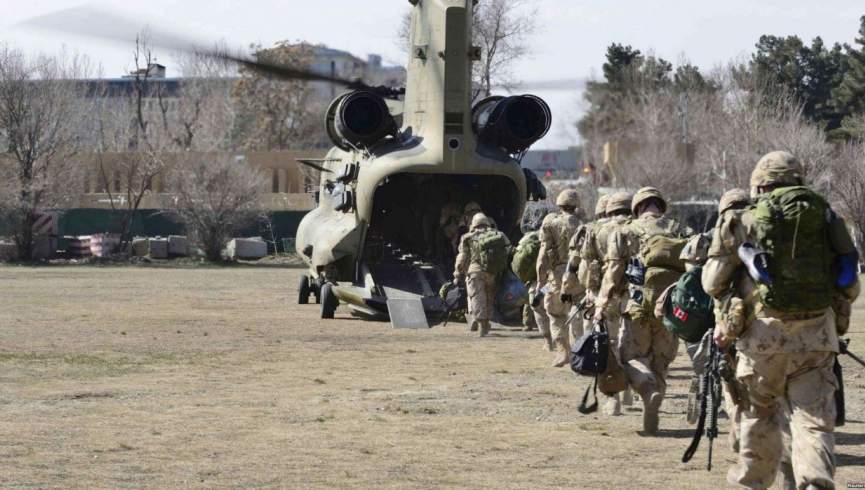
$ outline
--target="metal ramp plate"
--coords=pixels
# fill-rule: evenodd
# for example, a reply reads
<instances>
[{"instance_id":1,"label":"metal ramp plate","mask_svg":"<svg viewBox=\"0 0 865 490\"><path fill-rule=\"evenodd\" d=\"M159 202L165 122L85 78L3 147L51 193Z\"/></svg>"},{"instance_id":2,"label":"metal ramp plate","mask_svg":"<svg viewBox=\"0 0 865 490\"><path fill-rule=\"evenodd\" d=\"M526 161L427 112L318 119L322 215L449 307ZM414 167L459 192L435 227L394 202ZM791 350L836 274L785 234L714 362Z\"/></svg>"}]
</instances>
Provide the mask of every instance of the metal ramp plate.
<instances>
[{"instance_id":1,"label":"metal ramp plate","mask_svg":"<svg viewBox=\"0 0 865 490\"><path fill-rule=\"evenodd\" d=\"M402 328L415 329L430 328L424 309L422 299L416 296L413 298L409 297L399 298L388 298L387 303L389 315L393 328Z\"/></svg>"}]
</instances>

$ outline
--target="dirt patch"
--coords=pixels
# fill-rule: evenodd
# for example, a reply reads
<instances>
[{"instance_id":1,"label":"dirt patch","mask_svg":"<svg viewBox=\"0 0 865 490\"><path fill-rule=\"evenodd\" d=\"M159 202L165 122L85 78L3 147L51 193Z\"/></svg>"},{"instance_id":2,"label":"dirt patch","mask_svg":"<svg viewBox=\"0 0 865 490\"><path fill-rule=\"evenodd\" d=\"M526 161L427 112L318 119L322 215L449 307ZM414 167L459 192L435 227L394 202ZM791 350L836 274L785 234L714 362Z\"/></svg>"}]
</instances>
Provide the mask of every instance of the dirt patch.
<instances>
[{"instance_id":1,"label":"dirt patch","mask_svg":"<svg viewBox=\"0 0 865 490\"><path fill-rule=\"evenodd\" d=\"M0 407L4 416L0 431L0 487L172 488L479 487L536 488L714 488L724 486L724 475L734 458L726 443L727 421L715 446L715 471L705 472L705 444L688 466L679 462L693 430L684 420L688 375L686 355L680 351L662 413L660 438L640 437L640 409L627 409L622 417L582 416L575 410L587 382L563 369L546 368L550 359L537 336L507 328L482 341L466 334L462 324L422 331L395 331L387 324L355 320L341 307L335 321L319 321L317 305L294 306L299 271L279 267L169 268L135 267L0 267ZM865 480L865 370L843 358L848 394L848 424L837 432L838 487ZM857 306L850 349L865 354L865 309Z\"/></svg>"}]
</instances>

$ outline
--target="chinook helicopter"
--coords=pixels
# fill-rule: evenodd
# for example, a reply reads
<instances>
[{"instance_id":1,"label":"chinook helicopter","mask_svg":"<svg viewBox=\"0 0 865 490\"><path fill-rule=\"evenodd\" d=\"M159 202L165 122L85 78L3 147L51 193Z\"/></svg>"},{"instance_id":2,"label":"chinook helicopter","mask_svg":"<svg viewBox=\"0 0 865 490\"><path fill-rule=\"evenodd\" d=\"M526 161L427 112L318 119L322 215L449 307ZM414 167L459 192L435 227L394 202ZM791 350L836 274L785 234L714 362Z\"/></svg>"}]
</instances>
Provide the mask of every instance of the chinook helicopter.
<instances>
[{"instance_id":1,"label":"chinook helicopter","mask_svg":"<svg viewBox=\"0 0 865 490\"><path fill-rule=\"evenodd\" d=\"M520 160L530 146L547 134L551 124L550 108L542 99L529 95L487 97L473 104L472 62L480 60L481 50L471 44L473 9L478 0L408 0L412 7L406 88L371 87L359 80L349 80L221 52L204 50L180 36L151 31L153 45L227 60L278 78L326 82L347 88L327 108L324 124L334 146L323 159L298 162L321 172L316 207L301 220L296 237L296 251L309 268L298 286L298 303L307 304L313 296L321 306L321 318L333 318L340 301L349 305L356 314L390 319L394 327L426 327L447 317L447 307L439 296L440 287L451 279L456 244L442 239L439 220L445 208L476 203L513 240L519 236L519 223L527 201L546 199L546 190L534 173L520 167ZM31 19L25 25L124 42L134 23L112 14L79 7ZM110 32L95 32L90 26L111 24ZM494 321L507 322L502 310Z\"/></svg>"},{"instance_id":2,"label":"chinook helicopter","mask_svg":"<svg viewBox=\"0 0 865 490\"><path fill-rule=\"evenodd\" d=\"M552 124L549 107L541 98L530 95L488 97L472 105L471 64L480 59L480 50L471 45L473 0L408 0L412 4L407 84L401 105L392 92L364 89L348 91L331 102L324 122L335 146L322 160L302 162L322 171L317 206L302 219L296 237L297 252L310 267L298 286L298 303L307 303L312 295L321 305L321 318L332 318L340 301L348 304L357 313L374 316L389 316L394 326L427 326L444 315L445 306L438 296L440 286L451 278L455 253L447 244L434 251L440 216L444 206L476 202L504 233L515 239L526 201L545 199L546 191L533 172L521 168L519 160L529 147L545 135Z\"/></svg>"}]
</instances>

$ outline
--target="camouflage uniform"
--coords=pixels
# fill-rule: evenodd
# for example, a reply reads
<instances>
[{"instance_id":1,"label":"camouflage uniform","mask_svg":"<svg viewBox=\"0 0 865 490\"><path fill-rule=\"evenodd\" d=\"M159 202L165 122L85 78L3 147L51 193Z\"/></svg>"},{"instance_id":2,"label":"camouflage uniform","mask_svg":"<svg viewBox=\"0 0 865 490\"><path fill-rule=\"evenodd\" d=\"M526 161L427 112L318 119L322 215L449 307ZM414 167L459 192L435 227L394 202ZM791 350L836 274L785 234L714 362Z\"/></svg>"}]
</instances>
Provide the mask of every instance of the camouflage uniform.
<instances>
[{"instance_id":1,"label":"camouflage uniform","mask_svg":"<svg viewBox=\"0 0 865 490\"><path fill-rule=\"evenodd\" d=\"M481 213L477 213L472 220L469 233L463 235L459 247L455 265L454 279L457 283L465 278L468 297L468 310L471 317L470 331L475 331L479 329L479 336L485 336L489 333L496 291L496 275L482 269L477 257L472 256L472 240L482 232L495 228L491 219Z\"/></svg>"},{"instance_id":2,"label":"camouflage uniform","mask_svg":"<svg viewBox=\"0 0 865 490\"><path fill-rule=\"evenodd\" d=\"M597 311L597 299L599 295L605 266L604 259L607 253L609 236L615 231L627 225L630 220L630 205L632 198L631 194L624 192L617 192L609 197L605 209L606 218L602 224L589 231L579 252L581 258L578 276L580 282L586 290L587 298L596 305L593 311ZM605 318L611 346L618 350L620 335L622 298L628 289L623 289L612 294L606 308ZM623 400L619 393L608 398L603 410L609 415L621 415L621 404L631 405L631 390L626 388ZM590 327L593 320L588 319Z\"/></svg>"},{"instance_id":3,"label":"camouflage uniform","mask_svg":"<svg viewBox=\"0 0 865 490\"><path fill-rule=\"evenodd\" d=\"M600 228L610 220L606 216L606 207L608 200L608 196L602 195L596 204L595 213L596 220L582 226L572 238L569 244L569 252L567 264L562 280L563 288L563 294L569 295L573 302L579 302L581 295L589 295L587 301L592 301L597 291L588 290L583 281L581 276L589 265L582 262L581 251L587 241L595 239ZM584 332L592 328L591 318L586 319L583 315L579 315L570 325L571 343L575 342L582 336ZM578 307L575 304L572 310Z\"/></svg>"},{"instance_id":4,"label":"camouflage uniform","mask_svg":"<svg viewBox=\"0 0 865 490\"><path fill-rule=\"evenodd\" d=\"M532 330L527 326L532 325L538 328L541 333L547 341L548 349L552 350L551 337L549 326L549 322L543 305L543 301L537 302L537 306L532 306L532 301L537 293L537 279L530 282L526 285L529 291L530 302L525 307L523 321L527 331ZM526 243L534 240L539 233L538 231L529 231L523 235L516 248L522 247Z\"/></svg>"},{"instance_id":5,"label":"camouflage uniform","mask_svg":"<svg viewBox=\"0 0 865 490\"><path fill-rule=\"evenodd\" d=\"M579 227L580 221L575 213L579 206L579 196L575 190L565 190L558 196L556 204L563 210L559 213L548 215L543 221L540 231L541 246L537 266L538 288L543 289L548 286L544 299L544 306L549 318L551 333L558 355L553 363L553 367L561 367L569 363L570 357L569 333L566 324L570 305L562 302L562 279L567 263L569 242Z\"/></svg>"},{"instance_id":6,"label":"camouflage uniform","mask_svg":"<svg viewBox=\"0 0 865 490\"><path fill-rule=\"evenodd\" d=\"M636 302L629 300L620 340L621 359L631 387L642 396L644 407L644 431L649 434L657 432L658 412L666 390L666 378L669 367L676 355L678 347L678 339L663 326L662 321L651 312L644 312ZM605 258L606 268L599 295L598 307L601 311L595 316L604 316L614 298L627 284L625 273L628 260L639 254L640 245L648 238L656 235L675 236L684 236L689 233L675 221L653 211L644 211L627 226L614 231L609 237L607 253ZM635 194L632 203L632 212L636 214L640 206L649 199L656 199L662 208L662 214L666 209L666 203L655 188L643 188Z\"/></svg>"},{"instance_id":7,"label":"camouflage uniform","mask_svg":"<svg viewBox=\"0 0 865 490\"><path fill-rule=\"evenodd\" d=\"M722 343L735 339L739 357L735 375L748 389L748 406L741 415L739 463L728 471L727 482L747 488L766 488L772 484L784 453L783 432L785 412L789 417L792 465L798 487L834 488L834 434L835 413L834 394L837 384L831 368L839 347L833 308L802 314L790 314L770 309L761 302L755 283L747 273L736 251L742 243L755 241L751 211L725 214L715 232L702 278L704 289L716 299L728 298L731 293L743 300L739 305L741 323L726 321L715 337ZM796 158L785 152L771 152L759 161L751 177L751 195L756 198L768 186L802 185L804 170ZM858 294L858 281L855 286L840 293L852 302ZM836 253L847 253L841 249L833 242ZM846 235L846 227L839 233Z\"/></svg>"}]
</instances>

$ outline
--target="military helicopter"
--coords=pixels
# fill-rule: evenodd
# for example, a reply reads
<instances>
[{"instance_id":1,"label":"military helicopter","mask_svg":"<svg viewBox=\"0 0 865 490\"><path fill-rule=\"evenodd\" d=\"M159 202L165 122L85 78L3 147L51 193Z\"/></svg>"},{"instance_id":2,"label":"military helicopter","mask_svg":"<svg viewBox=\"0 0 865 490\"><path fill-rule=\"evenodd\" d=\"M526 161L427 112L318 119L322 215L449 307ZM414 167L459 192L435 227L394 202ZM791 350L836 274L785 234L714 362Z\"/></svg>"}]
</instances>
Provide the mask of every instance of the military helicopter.
<instances>
[{"instance_id":1,"label":"military helicopter","mask_svg":"<svg viewBox=\"0 0 865 490\"><path fill-rule=\"evenodd\" d=\"M303 218L296 234L296 250L308 267L298 286L298 303L307 304L312 296L321 306L321 318L333 318L340 301L349 305L356 314L390 319L395 327L426 327L444 318L447 309L437 292L450 279L455 255L454 247L440 240L439 219L444 207L475 202L512 240L518 237L520 220L527 201L546 199L546 190L532 171L521 168L519 161L528 149L548 132L551 124L551 112L546 102L532 95L492 96L473 103L472 62L480 60L480 49L471 45L474 0L411 0L410 52L406 88L371 87L358 80L348 80L219 52L209 54L282 78L329 82L347 89L328 106L324 123L334 146L323 159L298 162L321 172L316 207ZM71 14L67 10L61 16L37 18L31 25L69 31ZM172 35L153 35L153 39L178 51L193 44ZM104 33L99 36L120 40L117 34ZM114 32L124 22L114 20ZM89 29L80 34L94 35Z\"/></svg>"},{"instance_id":2,"label":"military helicopter","mask_svg":"<svg viewBox=\"0 0 865 490\"><path fill-rule=\"evenodd\" d=\"M326 114L327 130L335 146L321 161L304 162L322 170L317 207L302 219L296 237L297 251L310 268L299 284L299 303L307 303L311 294L321 303L321 318L332 318L340 301L349 304L357 313L389 316L394 326L427 326L427 321L441 317L444 306L438 296L439 286L449 279L453 264L453 250L429 252L444 205L476 201L507 235L515 237L526 201L544 199L546 191L532 172L521 168L518 159L550 129L551 115L546 103L533 95L493 96L472 104L471 63L480 59L480 50L471 45L473 0L409 0L412 5L407 85L399 118L386 99L394 94L366 89L348 91L333 101Z\"/></svg>"}]
</instances>

